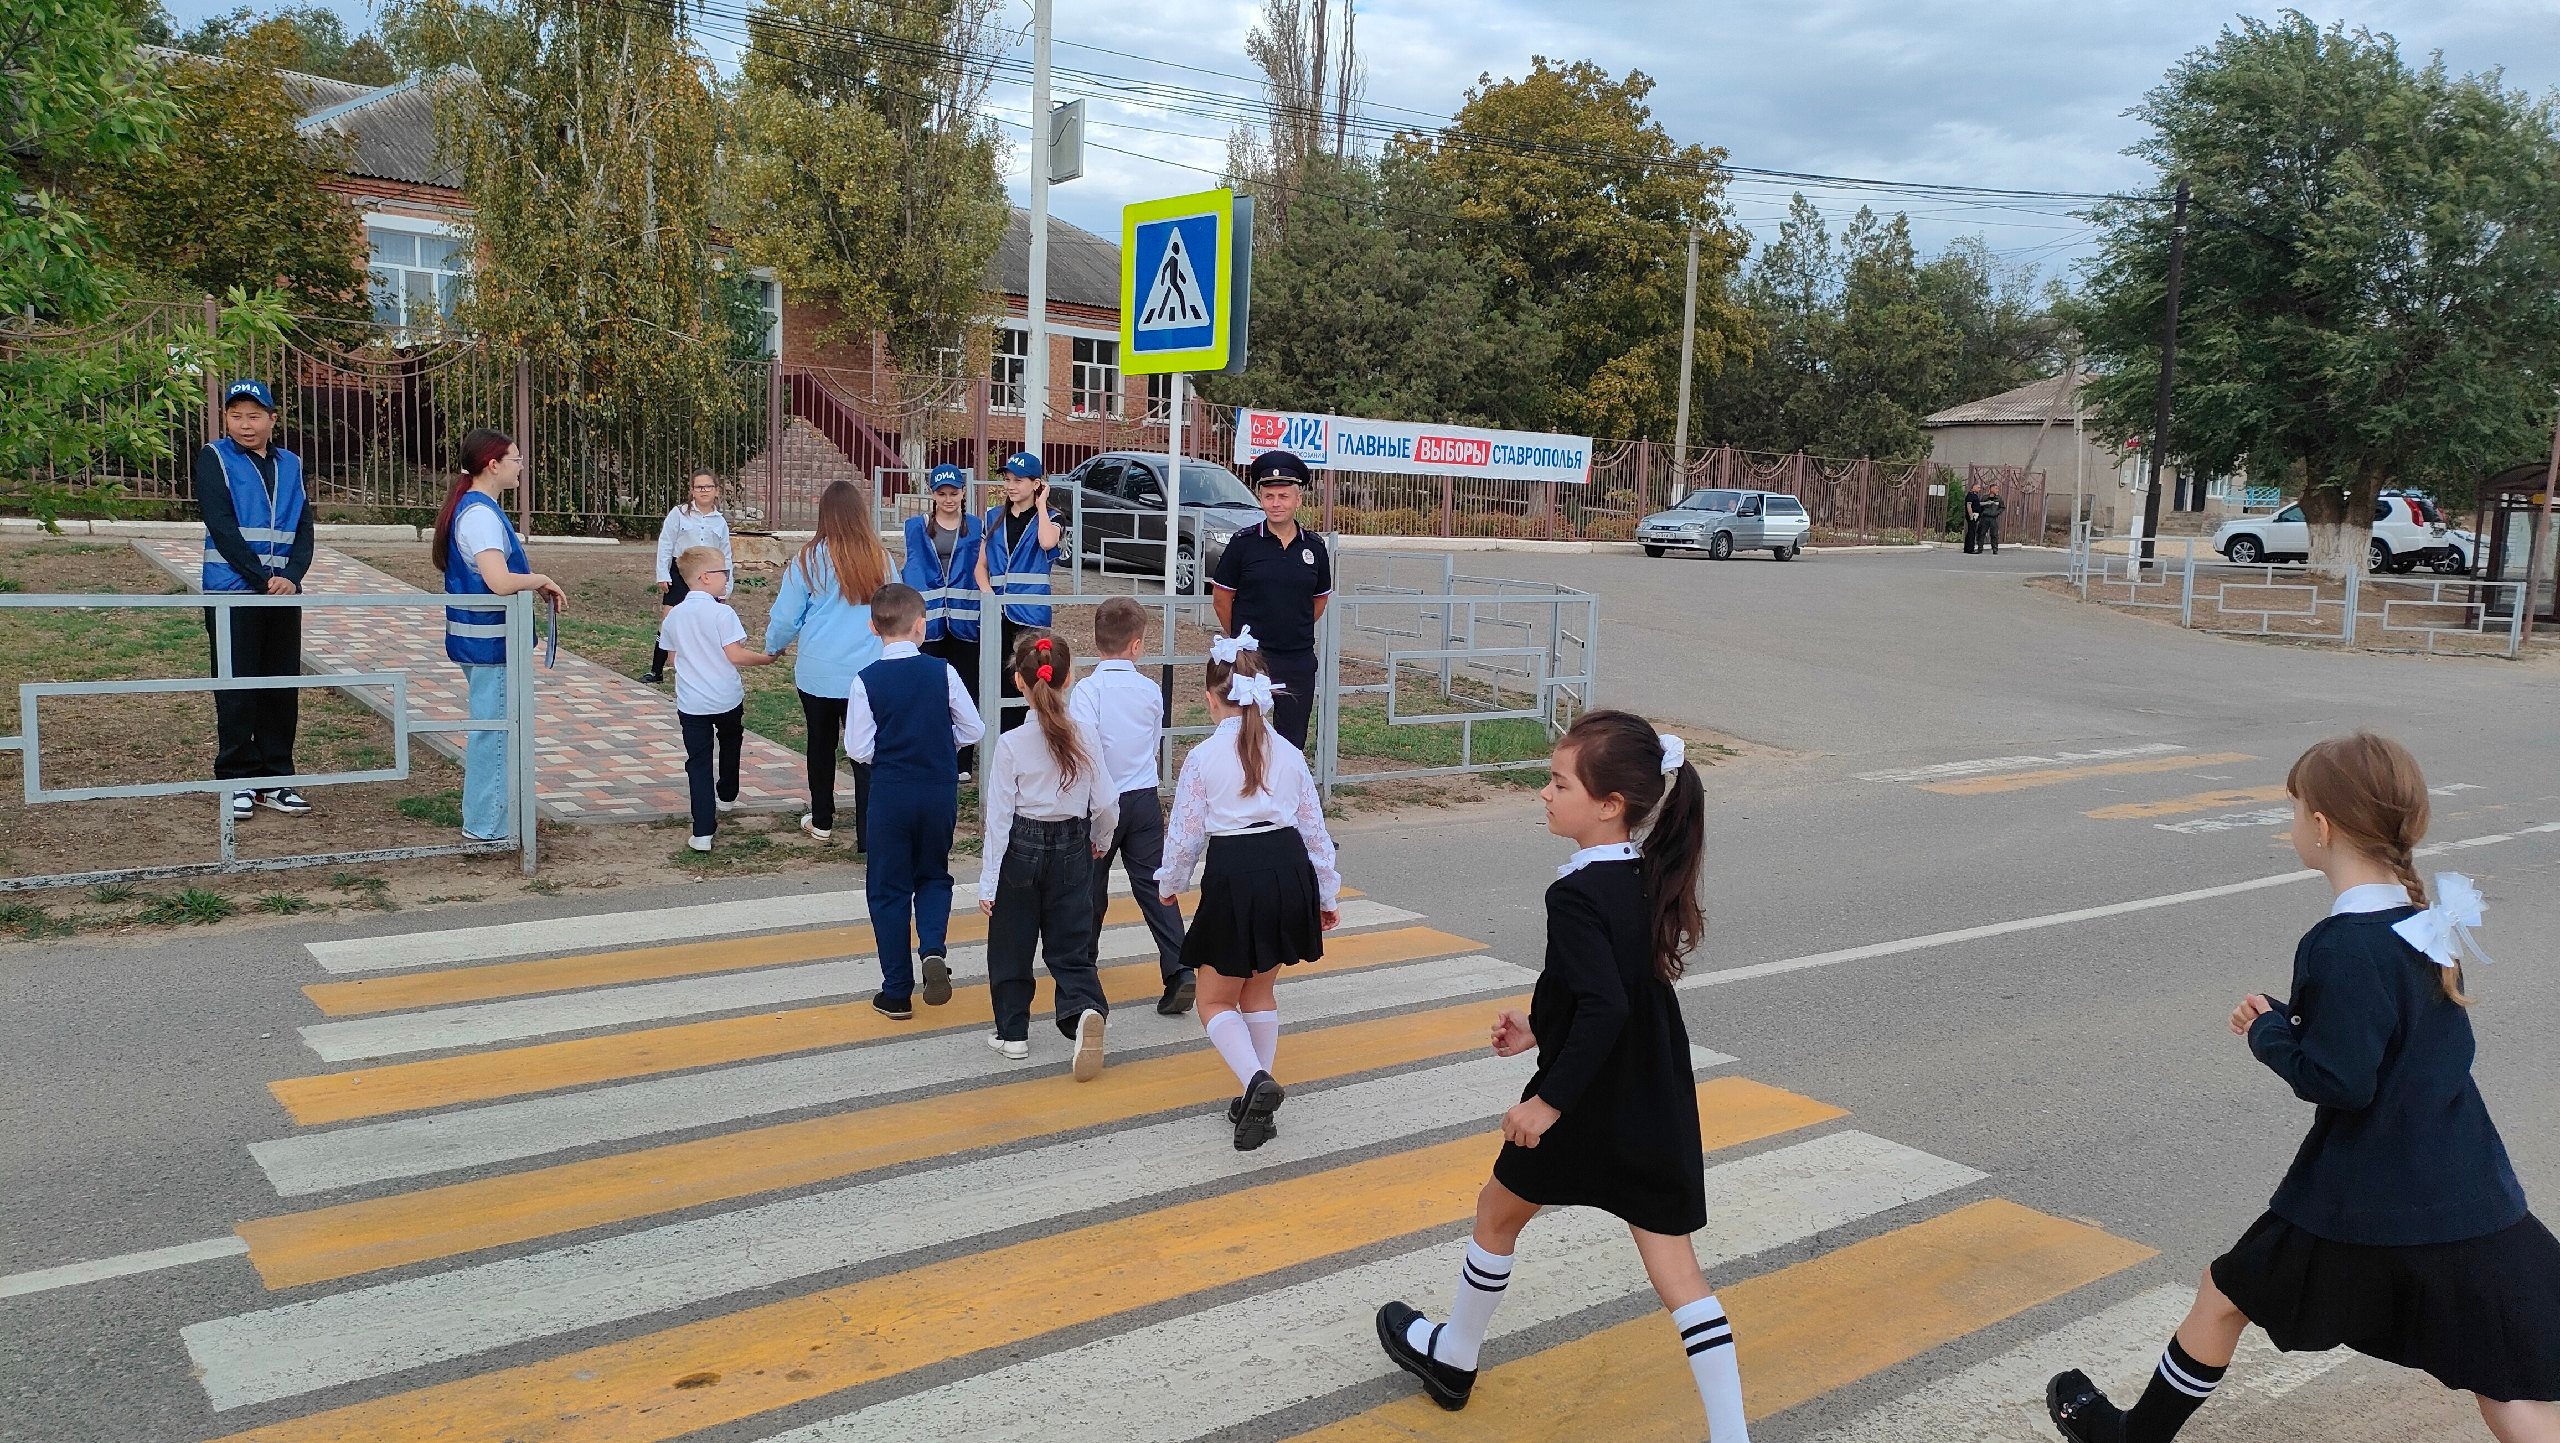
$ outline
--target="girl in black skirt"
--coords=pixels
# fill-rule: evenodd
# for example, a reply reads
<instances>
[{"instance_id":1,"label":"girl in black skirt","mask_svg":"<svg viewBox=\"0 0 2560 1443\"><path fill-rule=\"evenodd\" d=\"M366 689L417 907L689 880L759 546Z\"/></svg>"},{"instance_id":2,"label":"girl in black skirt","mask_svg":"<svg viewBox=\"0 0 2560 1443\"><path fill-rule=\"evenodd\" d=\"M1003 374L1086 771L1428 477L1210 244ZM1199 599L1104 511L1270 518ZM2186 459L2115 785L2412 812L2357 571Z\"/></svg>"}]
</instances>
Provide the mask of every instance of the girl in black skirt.
<instances>
[{"instance_id":1,"label":"girl in black skirt","mask_svg":"<svg viewBox=\"0 0 2560 1443\"><path fill-rule=\"evenodd\" d=\"M2290 1000L2247 996L2230 1019L2256 1056L2318 1110L2309 1133L2264 1214L2205 1274L2193 1305L2132 1410L2119 1410L2077 1369L2048 1384L2049 1414L2073 1443L2166 1443L2222 1380L2244 1328L2255 1322L2281 1351L2320 1351L2342 1346L2429 1373L2450 1388L2472 1392L2491 1432L2504 1443L2560 1443L2560 1243L2532 1214L2475 1082L2462 961L2481 913L2477 889L2456 873L2438 875L2439 905L2429 908L2412 856L2428 825L2428 792L2416 760L2399 744L2364 732L2315 745L2294 764L2286 786L2294 801L2293 845L2303 863L2325 874L2336 894L2330 913L2297 944Z\"/></svg>"},{"instance_id":2,"label":"girl in black skirt","mask_svg":"<svg viewBox=\"0 0 2560 1443\"><path fill-rule=\"evenodd\" d=\"M1274 1076L1279 1025L1274 986L1279 967L1322 957L1322 934L1338 923L1339 877L1316 786L1301 752L1272 730L1268 718L1276 696L1248 630L1212 642L1204 694L1217 726L1184 760L1166 830L1164 860L1155 877L1159 894L1170 905L1207 851L1200 900L1183 942L1180 963L1197 974L1197 1006L1209 1041L1236 1074L1243 1092L1228 1108L1236 1150L1255 1150L1277 1133L1272 1116L1286 1095Z\"/></svg>"},{"instance_id":3,"label":"girl in black skirt","mask_svg":"<svg viewBox=\"0 0 2560 1443\"><path fill-rule=\"evenodd\" d=\"M1597 1206L1626 1222L1657 1294L1670 1312L1705 1407L1712 1443L1748 1443L1731 1329L1697 1262L1691 1237L1706 1222L1702 1146L1689 1041L1673 987L1703 930L1698 894L1703 849L1703 790L1681 744L1629 712L1601 711L1584 715L1557 744L1544 792L1549 830L1578 847L1547 892L1548 945L1528 1017L1506 1010L1492 1026L1492 1046L1499 1056L1537 1048L1539 1061L1521 1101L1503 1117L1504 1147L1484 1188L1448 1319L1437 1324L1402 1302L1388 1302L1376 1316L1384 1351L1447 1410L1463 1408L1476 1381L1479 1350L1510 1276L1516 1239L1543 1206Z\"/></svg>"}]
</instances>

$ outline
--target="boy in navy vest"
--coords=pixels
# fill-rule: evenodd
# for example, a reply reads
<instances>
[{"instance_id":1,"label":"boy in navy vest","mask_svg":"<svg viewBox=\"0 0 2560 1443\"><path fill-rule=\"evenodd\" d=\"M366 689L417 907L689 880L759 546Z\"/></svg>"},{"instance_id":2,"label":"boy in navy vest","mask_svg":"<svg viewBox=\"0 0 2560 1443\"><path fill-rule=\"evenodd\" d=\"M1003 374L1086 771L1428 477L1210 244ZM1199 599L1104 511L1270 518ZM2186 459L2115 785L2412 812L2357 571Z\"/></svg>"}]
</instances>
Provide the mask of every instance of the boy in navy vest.
<instances>
[{"instance_id":1,"label":"boy in navy vest","mask_svg":"<svg viewBox=\"0 0 2560 1443\"><path fill-rule=\"evenodd\" d=\"M976 705L947 661L920 653L925 624L925 600L915 588L895 582L882 586L871 601L871 626L885 644L881 658L857 673L850 690L844 741L848 756L871 767L866 893L883 975L873 1007L891 1020L910 1020L915 982L909 938L922 959L924 1000L931 1006L947 1003L952 993L946 939L954 884L948 860L957 820L958 786L953 760L957 749L978 742L984 731Z\"/></svg>"},{"instance_id":2,"label":"boy in navy vest","mask_svg":"<svg viewBox=\"0 0 2560 1443\"><path fill-rule=\"evenodd\" d=\"M301 462L296 454L272 445L276 406L267 386L255 379L231 382L224 393L223 437L200 448L193 470L194 493L205 528L200 584L202 591L287 596L297 594L312 562L315 544L314 515L305 501ZM219 779L252 779L292 775L299 690L281 687L214 692L218 745L214 774ZM231 609L231 675L238 677L296 676L302 672L300 607L270 606ZM290 815L310 812L310 804L291 787L237 790L231 804L235 819L246 819L259 804ZM208 607L205 618L216 674L220 666L216 610Z\"/></svg>"}]
</instances>

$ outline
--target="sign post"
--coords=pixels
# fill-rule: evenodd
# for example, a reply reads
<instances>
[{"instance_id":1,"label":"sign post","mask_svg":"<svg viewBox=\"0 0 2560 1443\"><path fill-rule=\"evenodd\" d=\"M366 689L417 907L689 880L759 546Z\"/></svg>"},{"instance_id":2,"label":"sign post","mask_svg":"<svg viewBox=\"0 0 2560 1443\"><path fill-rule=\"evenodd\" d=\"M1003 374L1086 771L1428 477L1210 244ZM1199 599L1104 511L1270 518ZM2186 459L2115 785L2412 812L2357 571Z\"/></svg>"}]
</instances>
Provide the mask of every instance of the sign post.
<instances>
[{"instance_id":1,"label":"sign post","mask_svg":"<svg viewBox=\"0 0 2560 1443\"><path fill-rule=\"evenodd\" d=\"M1238 223L1240 204L1231 190L1220 189L1124 207L1121 291L1121 350L1123 373L1169 376L1165 490L1164 583L1168 653L1173 646L1172 598L1178 591L1182 441L1188 372L1225 370L1242 349L1237 247L1250 245Z\"/></svg>"}]
</instances>

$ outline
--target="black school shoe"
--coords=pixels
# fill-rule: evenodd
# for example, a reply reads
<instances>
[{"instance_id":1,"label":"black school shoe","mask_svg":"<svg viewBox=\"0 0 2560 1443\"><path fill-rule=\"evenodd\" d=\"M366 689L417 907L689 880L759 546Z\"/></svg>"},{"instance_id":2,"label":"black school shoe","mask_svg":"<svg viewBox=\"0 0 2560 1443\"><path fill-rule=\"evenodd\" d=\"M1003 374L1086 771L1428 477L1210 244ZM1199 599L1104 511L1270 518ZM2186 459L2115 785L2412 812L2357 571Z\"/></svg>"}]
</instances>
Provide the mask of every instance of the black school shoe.
<instances>
[{"instance_id":1,"label":"black school shoe","mask_svg":"<svg viewBox=\"0 0 2560 1443\"><path fill-rule=\"evenodd\" d=\"M872 1003L874 1010L884 1017L894 1021L912 1020L914 1014L911 1001L903 999L893 1000L882 994L875 994Z\"/></svg>"},{"instance_id":2,"label":"black school shoe","mask_svg":"<svg viewBox=\"0 0 2560 1443\"><path fill-rule=\"evenodd\" d=\"M1180 1016L1192 1010L1196 997L1196 975L1191 969L1184 969L1167 982L1156 1008L1160 1016Z\"/></svg>"},{"instance_id":3,"label":"black school shoe","mask_svg":"<svg viewBox=\"0 0 2560 1443\"><path fill-rule=\"evenodd\" d=\"M2123 1443L2126 1417L2082 1371L2074 1369L2053 1376L2047 1387L2048 1416L2062 1436L2071 1443Z\"/></svg>"},{"instance_id":4,"label":"black school shoe","mask_svg":"<svg viewBox=\"0 0 2560 1443\"><path fill-rule=\"evenodd\" d=\"M946 958L940 954L927 954L921 959L922 977L922 999L929 1006L940 1006L948 1003L953 994L951 973Z\"/></svg>"},{"instance_id":5,"label":"black school shoe","mask_svg":"<svg viewBox=\"0 0 2560 1443\"><path fill-rule=\"evenodd\" d=\"M1266 1072L1257 1072L1240 1100L1241 1106L1235 1125L1234 1146L1236 1150L1247 1151L1257 1149L1277 1134L1272 1115L1285 1098L1285 1090Z\"/></svg>"},{"instance_id":6,"label":"black school shoe","mask_svg":"<svg viewBox=\"0 0 2560 1443\"><path fill-rule=\"evenodd\" d=\"M1227 1118L1231 1126L1238 1124L1243 1117L1247 1100L1245 1096L1241 1095L1231 1099L1227 1109ZM1276 1114L1268 1124L1270 1136L1275 1139L1277 1135Z\"/></svg>"},{"instance_id":7,"label":"black school shoe","mask_svg":"<svg viewBox=\"0 0 2560 1443\"><path fill-rule=\"evenodd\" d=\"M1409 1341L1410 1327L1422 1315L1399 1300L1382 1305L1376 1316L1376 1331L1383 1350L1396 1365L1416 1378L1435 1402L1446 1411L1457 1411L1465 1408L1478 1375L1477 1370L1461 1370L1437 1361L1414 1349Z\"/></svg>"}]
</instances>

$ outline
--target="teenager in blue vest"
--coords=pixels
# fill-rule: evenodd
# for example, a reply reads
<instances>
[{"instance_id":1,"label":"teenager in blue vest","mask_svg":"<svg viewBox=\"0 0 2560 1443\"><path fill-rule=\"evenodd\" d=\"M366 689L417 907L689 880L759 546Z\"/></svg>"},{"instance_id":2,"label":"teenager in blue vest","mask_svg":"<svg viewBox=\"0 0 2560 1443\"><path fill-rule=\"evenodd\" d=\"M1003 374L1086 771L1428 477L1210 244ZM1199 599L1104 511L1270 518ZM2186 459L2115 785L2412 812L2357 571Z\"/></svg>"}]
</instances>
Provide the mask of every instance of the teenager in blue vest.
<instances>
[{"instance_id":1,"label":"teenager in blue vest","mask_svg":"<svg viewBox=\"0 0 2560 1443\"><path fill-rule=\"evenodd\" d=\"M432 553L448 594L502 597L531 589L557 606L566 602L562 590L546 575L534 573L500 499L520 482L524 464L520 448L501 432L478 428L461 442L459 470L433 530ZM472 720L502 719L507 712L507 664L506 611L500 607L447 606L445 654L464 670ZM463 831L469 841L501 840L510 832L511 804L504 732L471 731L464 746Z\"/></svg>"},{"instance_id":2,"label":"teenager in blue vest","mask_svg":"<svg viewBox=\"0 0 2560 1443\"><path fill-rule=\"evenodd\" d=\"M924 653L947 661L975 700L980 662L979 598L974 588L983 529L982 520L967 510L965 472L948 463L934 467L930 475L930 511L905 521L901 582L917 590L926 600ZM961 780L968 780L972 772L972 755L964 750L957 759Z\"/></svg>"},{"instance_id":3,"label":"teenager in blue vest","mask_svg":"<svg viewBox=\"0 0 2560 1443\"><path fill-rule=\"evenodd\" d=\"M883 977L873 1008L890 1020L910 1020L916 983L909 942L921 953L924 1001L944 1005L953 996L946 942L953 887L949 856L957 820L958 782L950 762L956 748L977 741L983 733L980 715L947 662L921 654L925 603L920 593L902 583L888 583L873 594L870 623L883 643L882 656L856 674L850 690L844 736L847 755L871 768L866 895Z\"/></svg>"},{"instance_id":4,"label":"teenager in blue vest","mask_svg":"<svg viewBox=\"0 0 2560 1443\"><path fill-rule=\"evenodd\" d=\"M222 413L224 436L199 450L192 482L205 529L200 586L206 592L297 595L314 557L314 516L306 503L300 458L274 445L275 402L263 382L243 378L226 388ZM214 775L227 781L292 775L300 691L283 687L214 692L218 745ZM231 608L232 676L298 676L301 671L301 609L298 605ZM292 788L239 789L230 801L234 818L247 819L260 804L287 814L308 813L310 804ZM204 612L209 641L213 641L217 611ZM219 674L219 646L214 647L212 666Z\"/></svg>"},{"instance_id":5,"label":"teenager in blue vest","mask_svg":"<svg viewBox=\"0 0 2560 1443\"><path fill-rule=\"evenodd\" d=\"M1015 452L1003 465L1005 504L989 509L976 575L981 590L992 589L1003 597L1000 656L1010 657L1018 638L1027 631L1049 627L1052 612L1045 599L1051 594L1050 575L1063 535L1058 517L1047 508L1048 488L1041 460L1029 452ZM1000 711L999 730L1009 730L1023 721L1021 710ZM1020 695L1009 669L1000 676L1001 696L1018 699Z\"/></svg>"}]
</instances>

